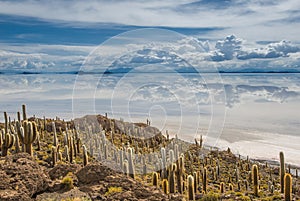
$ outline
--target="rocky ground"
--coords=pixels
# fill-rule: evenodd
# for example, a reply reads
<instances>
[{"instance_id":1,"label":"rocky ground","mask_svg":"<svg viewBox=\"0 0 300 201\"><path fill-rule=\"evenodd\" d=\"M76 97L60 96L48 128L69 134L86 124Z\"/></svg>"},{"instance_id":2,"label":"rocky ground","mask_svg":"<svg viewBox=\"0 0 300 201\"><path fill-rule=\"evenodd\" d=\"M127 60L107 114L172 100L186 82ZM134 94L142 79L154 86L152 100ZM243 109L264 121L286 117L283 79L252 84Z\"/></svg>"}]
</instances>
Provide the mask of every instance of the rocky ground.
<instances>
[{"instance_id":1,"label":"rocky ground","mask_svg":"<svg viewBox=\"0 0 300 201\"><path fill-rule=\"evenodd\" d=\"M93 133L99 133L99 127L80 128L84 130L78 145L82 148L83 143L90 145L86 155L82 150L77 153L69 150L77 147L75 139L79 138L76 133L67 129L75 129L74 122L67 122L57 119L38 119L32 118L28 120L36 122L39 136L33 143L32 155L19 151L16 142L9 148L7 156L0 157L0 201L37 200L56 201L89 200L166 200L188 200L188 194L187 179L188 175L194 175L195 181L194 185L195 199L204 201L215 200L284 200L284 194L280 192L280 175L279 166L265 161L257 161L237 156L231 153L230 149L223 151L214 148L202 147L202 139L195 144L190 144L177 139L170 139L164 136L155 128L142 123L135 124L138 128L129 129L134 125L121 121L111 120L104 116L99 115L95 117L89 116L79 120L80 125L94 125L98 123L107 131L103 137L107 139L106 143L110 141L116 147L121 148L124 144L135 148L137 159L136 171L142 163L139 154L144 153L155 153L154 157L161 157L161 150L169 144L175 145L180 144L180 149L185 150L180 157L184 162L182 167L179 162L172 163L177 165L176 171L182 169L183 185L184 193L169 193L169 190L163 190L163 181L159 175L158 187L152 185L152 172L142 175L136 174L134 179L128 174L123 174L124 170L120 166L120 159L114 153L114 149L109 150L111 161L99 160L99 156L106 157L104 153L108 148L101 143L101 134L94 135ZM292 200L300 200L300 181L295 174L291 186ZM254 164L258 167L259 192L256 196L253 191L253 173L252 168ZM0 129L3 128L0 140L2 151L5 145L3 136L4 124L0 124ZM137 131L135 135L129 136L120 132L121 127L129 133ZM11 134L17 136L13 127L17 125L12 123ZM297 169L296 167L286 167L286 172ZM56 127L57 137L53 130L53 121ZM154 164L148 163L147 169L153 168ZM154 137L148 138L148 133L155 133ZM99 146L103 147L97 154L96 150ZM208 187L204 190L204 179ZM219 188L224 184L224 192ZM170 153L165 157L170 160ZM92 141L85 141L91 137ZM58 158L54 163L54 156ZM117 128L112 126L120 124ZM66 139L68 131L70 136ZM168 178L170 183L170 170ZM84 164L87 157L88 163ZM144 136L138 136L142 132ZM148 140L142 140L146 136ZM53 150L57 151L53 156ZM161 175L161 171L156 172Z\"/></svg>"},{"instance_id":2,"label":"rocky ground","mask_svg":"<svg viewBox=\"0 0 300 201\"><path fill-rule=\"evenodd\" d=\"M159 189L152 186L147 186L138 181L134 180L107 167L98 162L91 163L84 167L76 164L59 164L52 168L47 169L37 164L36 160L26 153L20 153L1 158L0 165L0 195L1 201L40 200L98 200L148 200L152 201L159 200L182 200L182 196L177 195L171 196L167 196Z\"/></svg>"}]
</instances>

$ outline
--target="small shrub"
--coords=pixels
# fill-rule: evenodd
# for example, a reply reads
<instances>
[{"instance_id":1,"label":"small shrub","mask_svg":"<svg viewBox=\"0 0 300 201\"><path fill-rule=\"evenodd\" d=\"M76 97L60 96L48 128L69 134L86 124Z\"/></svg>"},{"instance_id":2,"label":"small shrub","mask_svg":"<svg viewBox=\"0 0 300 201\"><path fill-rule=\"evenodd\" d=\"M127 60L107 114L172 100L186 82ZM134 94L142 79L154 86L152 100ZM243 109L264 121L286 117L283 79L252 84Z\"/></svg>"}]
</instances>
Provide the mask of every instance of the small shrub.
<instances>
[{"instance_id":1,"label":"small shrub","mask_svg":"<svg viewBox=\"0 0 300 201\"><path fill-rule=\"evenodd\" d=\"M107 196L115 193L119 193L123 191L122 188L123 187L109 187L107 193L106 191L105 196Z\"/></svg>"},{"instance_id":2,"label":"small shrub","mask_svg":"<svg viewBox=\"0 0 300 201\"><path fill-rule=\"evenodd\" d=\"M74 189L73 180L70 176L67 175L67 176L63 178L61 182L64 186L66 189L71 190L73 187Z\"/></svg>"}]
</instances>

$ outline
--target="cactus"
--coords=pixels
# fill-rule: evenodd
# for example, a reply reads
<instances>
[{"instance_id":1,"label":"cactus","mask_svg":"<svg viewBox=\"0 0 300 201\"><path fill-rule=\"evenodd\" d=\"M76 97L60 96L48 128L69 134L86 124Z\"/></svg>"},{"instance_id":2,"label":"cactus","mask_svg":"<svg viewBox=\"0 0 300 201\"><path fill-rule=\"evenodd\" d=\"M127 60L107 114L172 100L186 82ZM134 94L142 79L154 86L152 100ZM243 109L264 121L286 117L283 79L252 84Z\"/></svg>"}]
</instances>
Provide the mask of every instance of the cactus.
<instances>
[{"instance_id":1,"label":"cactus","mask_svg":"<svg viewBox=\"0 0 300 201\"><path fill-rule=\"evenodd\" d=\"M188 200L195 200L195 191L194 187L195 189L194 182L194 177L192 175L188 175L187 180L188 178Z\"/></svg>"},{"instance_id":2,"label":"cactus","mask_svg":"<svg viewBox=\"0 0 300 201\"><path fill-rule=\"evenodd\" d=\"M107 146L108 145L104 144L104 159L107 160L108 158L108 153Z\"/></svg>"},{"instance_id":3,"label":"cactus","mask_svg":"<svg viewBox=\"0 0 300 201\"><path fill-rule=\"evenodd\" d=\"M37 140L36 138L37 142L37 150L40 151L41 150L40 143L40 136L38 132L37 136Z\"/></svg>"},{"instance_id":4,"label":"cactus","mask_svg":"<svg viewBox=\"0 0 300 201\"><path fill-rule=\"evenodd\" d=\"M145 162L143 165L143 176L147 174L147 164Z\"/></svg>"},{"instance_id":5,"label":"cactus","mask_svg":"<svg viewBox=\"0 0 300 201\"><path fill-rule=\"evenodd\" d=\"M280 152L279 156L280 154L280 183L281 187L280 190L281 188L280 192L283 193L284 193L284 184L285 168L284 157L284 153L282 152Z\"/></svg>"},{"instance_id":6,"label":"cactus","mask_svg":"<svg viewBox=\"0 0 300 201\"><path fill-rule=\"evenodd\" d=\"M177 178L177 189L179 193L183 193L182 182L183 184L184 168L184 156L182 156L184 155L180 156L178 161L177 162L178 165L177 166L176 174ZM176 144L175 146L175 151L176 149Z\"/></svg>"},{"instance_id":7,"label":"cactus","mask_svg":"<svg viewBox=\"0 0 300 201\"><path fill-rule=\"evenodd\" d=\"M62 154L59 150L58 153L58 160L61 161L62 161L62 157L63 159Z\"/></svg>"},{"instance_id":8,"label":"cactus","mask_svg":"<svg viewBox=\"0 0 300 201\"><path fill-rule=\"evenodd\" d=\"M206 166L203 170L203 190L206 194L207 190L207 170Z\"/></svg>"},{"instance_id":9,"label":"cactus","mask_svg":"<svg viewBox=\"0 0 300 201\"><path fill-rule=\"evenodd\" d=\"M229 190L232 191L233 191L233 186L230 182L229 186Z\"/></svg>"},{"instance_id":10,"label":"cactus","mask_svg":"<svg viewBox=\"0 0 300 201\"><path fill-rule=\"evenodd\" d=\"M163 192L166 194L170 193L168 191L168 180L167 179L163 179L162 186Z\"/></svg>"},{"instance_id":11,"label":"cactus","mask_svg":"<svg viewBox=\"0 0 300 201\"><path fill-rule=\"evenodd\" d=\"M125 173L127 177L129 174L128 161L125 159L123 163L123 169L124 175Z\"/></svg>"},{"instance_id":12,"label":"cactus","mask_svg":"<svg viewBox=\"0 0 300 201\"><path fill-rule=\"evenodd\" d=\"M175 193L175 177L176 165L174 164L172 164L169 171L169 175L168 179L169 183L169 192L171 193Z\"/></svg>"},{"instance_id":13,"label":"cactus","mask_svg":"<svg viewBox=\"0 0 300 201\"><path fill-rule=\"evenodd\" d=\"M220 185L220 193L222 193L223 195L224 191L224 182L221 182Z\"/></svg>"},{"instance_id":14,"label":"cactus","mask_svg":"<svg viewBox=\"0 0 300 201\"><path fill-rule=\"evenodd\" d=\"M238 167L236 167L235 174L236 182L240 181L239 180L239 171Z\"/></svg>"},{"instance_id":15,"label":"cactus","mask_svg":"<svg viewBox=\"0 0 300 201\"><path fill-rule=\"evenodd\" d=\"M169 151L170 163L173 164L171 163L175 162L174 157L174 152L171 148Z\"/></svg>"},{"instance_id":16,"label":"cactus","mask_svg":"<svg viewBox=\"0 0 300 201\"><path fill-rule=\"evenodd\" d=\"M88 163L88 157L87 150L85 145L81 146L83 147L83 161L85 163L83 163L85 167Z\"/></svg>"},{"instance_id":17,"label":"cactus","mask_svg":"<svg viewBox=\"0 0 300 201\"><path fill-rule=\"evenodd\" d=\"M178 146L176 143L174 146L174 150L175 160L178 160L179 159L179 155Z\"/></svg>"},{"instance_id":18,"label":"cactus","mask_svg":"<svg viewBox=\"0 0 300 201\"><path fill-rule=\"evenodd\" d=\"M254 194L256 196L258 196L258 169L257 165L254 164L252 167L253 184Z\"/></svg>"},{"instance_id":19,"label":"cactus","mask_svg":"<svg viewBox=\"0 0 300 201\"><path fill-rule=\"evenodd\" d=\"M24 121L27 120L26 111L26 106L24 103L22 106L23 115L23 119Z\"/></svg>"},{"instance_id":20,"label":"cactus","mask_svg":"<svg viewBox=\"0 0 300 201\"><path fill-rule=\"evenodd\" d=\"M284 179L284 200L287 201L291 201L292 199L292 177L291 175L286 173Z\"/></svg>"},{"instance_id":21,"label":"cactus","mask_svg":"<svg viewBox=\"0 0 300 201\"><path fill-rule=\"evenodd\" d=\"M197 172L193 172L194 182L194 191L196 194L198 187L198 182L199 184L198 180L199 180Z\"/></svg>"},{"instance_id":22,"label":"cactus","mask_svg":"<svg viewBox=\"0 0 300 201\"><path fill-rule=\"evenodd\" d=\"M20 123L21 121L20 112L17 112L17 118Z\"/></svg>"},{"instance_id":23,"label":"cactus","mask_svg":"<svg viewBox=\"0 0 300 201\"><path fill-rule=\"evenodd\" d=\"M6 133L4 140L3 138L2 149L1 147L2 152L2 156L6 156L8 152L8 149L12 147L14 143L15 138L14 135L12 135L8 133Z\"/></svg>"},{"instance_id":24,"label":"cactus","mask_svg":"<svg viewBox=\"0 0 300 201\"><path fill-rule=\"evenodd\" d=\"M68 146L66 145L65 144L65 149L64 153L66 160L66 161L70 161L69 152Z\"/></svg>"},{"instance_id":25,"label":"cactus","mask_svg":"<svg viewBox=\"0 0 300 201\"><path fill-rule=\"evenodd\" d=\"M15 144L14 142L15 146L15 152L18 153L21 151L19 142L19 138L17 134L15 134Z\"/></svg>"},{"instance_id":26,"label":"cactus","mask_svg":"<svg viewBox=\"0 0 300 201\"><path fill-rule=\"evenodd\" d=\"M135 171L133 159L133 150L134 149L130 148L128 150L129 153L128 158L128 163L129 167L128 165L130 176L131 177L134 179L135 177Z\"/></svg>"},{"instance_id":27,"label":"cactus","mask_svg":"<svg viewBox=\"0 0 300 201\"><path fill-rule=\"evenodd\" d=\"M161 166L162 170L163 175L162 173L161 177L162 175L162 179L166 179L167 178L166 173L165 169L166 171L166 151L164 147L162 147L161 150L162 164L162 168Z\"/></svg>"},{"instance_id":28,"label":"cactus","mask_svg":"<svg viewBox=\"0 0 300 201\"><path fill-rule=\"evenodd\" d=\"M203 144L203 138L201 134L200 139L200 148L202 148Z\"/></svg>"},{"instance_id":29,"label":"cactus","mask_svg":"<svg viewBox=\"0 0 300 201\"><path fill-rule=\"evenodd\" d=\"M248 182L247 180L244 180L245 190L248 191L248 185L249 187Z\"/></svg>"},{"instance_id":30,"label":"cactus","mask_svg":"<svg viewBox=\"0 0 300 201\"><path fill-rule=\"evenodd\" d=\"M158 187L158 176L157 172L153 172L152 175L152 185Z\"/></svg>"},{"instance_id":31,"label":"cactus","mask_svg":"<svg viewBox=\"0 0 300 201\"><path fill-rule=\"evenodd\" d=\"M7 114L8 113L4 112L5 126L5 133L9 133L8 130L8 121Z\"/></svg>"},{"instance_id":32,"label":"cactus","mask_svg":"<svg viewBox=\"0 0 300 201\"><path fill-rule=\"evenodd\" d=\"M52 153L51 151L52 155L52 163L53 167L54 167L57 161L57 148L54 146L52 146Z\"/></svg>"},{"instance_id":33,"label":"cactus","mask_svg":"<svg viewBox=\"0 0 300 201\"><path fill-rule=\"evenodd\" d=\"M122 147L119 151L120 165L121 169L122 168L124 159L123 156L123 152ZM100 154L100 153L99 152L99 154Z\"/></svg>"},{"instance_id":34,"label":"cactus","mask_svg":"<svg viewBox=\"0 0 300 201\"><path fill-rule=\"evenodd\" d=\"M69 140L70 144L69 149L69 157L70 161L69 159L70 163L73 163L74 154L73 145L72 147L73 141L73 137L71 136Z\"/></svg>"},{"instance_id":35,"label":"cactus","mask_svg":"<svg viewBox=\"0 0 300 201\"><path fill-rule=\"evenodd\" d=\"M23 127L21 127L19 122L17 122L17 128L18 136L21 141L25 146L25 151L31 155L33 155L32 149L32 145L33 143L36 139L38 134L37 127L35 122L32 122L24 121L24 130Z\"/></svg>"},{"instance_id":36,"label":"cactus","mask_svg":"<svg viewBox=\"0 0 300 201\"><path fill-rule=\"evenodd\" d=\"M53 146L57 146L58 144L57 134L56 129L55 122L52 122L52 126L53 138Z\"/></svg>"}]
</instances>

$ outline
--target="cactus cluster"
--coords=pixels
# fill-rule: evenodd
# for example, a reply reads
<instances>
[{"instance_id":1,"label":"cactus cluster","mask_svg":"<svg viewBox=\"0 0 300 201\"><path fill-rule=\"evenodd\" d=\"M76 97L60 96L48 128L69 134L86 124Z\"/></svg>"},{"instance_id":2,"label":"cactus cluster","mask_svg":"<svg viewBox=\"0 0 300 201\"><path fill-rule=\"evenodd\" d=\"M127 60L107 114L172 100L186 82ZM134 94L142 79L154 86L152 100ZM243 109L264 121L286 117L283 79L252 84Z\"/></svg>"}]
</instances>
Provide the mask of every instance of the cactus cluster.
<instances>
[{"instance_id":1,"label":"cactus cluster","mask_svg":"<svg viewBox=\"0 0 300 201\"><path fill-rule=\"evenodd\" d=\"M19 111L17 114L17 120L12 121L5 111L4 116L4 123L0 133L0 147L2 156L13 153L26 152L39 160L44 159L50 167L62 163L78 163L85 166L97 159L115 164L128 177L150 183L157 188L161 189L164 193L172 195L180 194L188 200L194 200L199 197L206 198L214 194L222 198L233 196L237 194L244 196L246 200L251 198L259 200L270 195L275 196L280 192L281 199L292 200L297 195L299 182L297 169L293 172L293 167L289 165L289 173L295 172L294 176L286 172L283 152L279 153L280 162L279 175L275 174L274 167L267 163L260 163L241 156L235 156L230 149L223 151L211 148L203 147L203 138L195 140L195 144L187 144L176 138L170 140L169 132L165 138L159 130L147 125L132 124L127 122L109 119L103 115L95 122L89 122L88 118L82 118L78 124L73 121L65 122L58 119L48 119L44 117L40 119L33 117L28 118L26 112L26 106L22 105L23 116L22 120Z\"/></svg>"}]
</instances>

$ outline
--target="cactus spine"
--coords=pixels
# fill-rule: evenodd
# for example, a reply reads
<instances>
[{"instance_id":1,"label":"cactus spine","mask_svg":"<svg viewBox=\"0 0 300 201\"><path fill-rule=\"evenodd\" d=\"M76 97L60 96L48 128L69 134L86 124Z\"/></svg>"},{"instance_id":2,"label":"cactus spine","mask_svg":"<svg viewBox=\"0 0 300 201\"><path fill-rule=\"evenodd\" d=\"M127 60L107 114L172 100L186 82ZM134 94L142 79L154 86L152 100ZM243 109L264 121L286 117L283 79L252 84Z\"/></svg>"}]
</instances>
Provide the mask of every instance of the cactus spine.
<instances>
[{"instance_id":1,"label":"cactus spine","mask_svg":"<svg viewBox=\"0 0 300 201\"><path fill-rule=\"evenodd\" d=\"M187 179L188 179L188 200L195 200L195 196L194 181L194 177L191 175L189 175Z\"/></svg>"},{"instance_id":2,"label":"cactus spine","mask_svg":"<svg viewBox=\"0 0 300 201\"><path fill-rule=\"evenodd\" d=\"M282 152L280 152L279 156L280 154L280 183L281 187L280 190L281 188L281 193L284 193L284 184L285 168L284 157L284 153Z\"/></svg>"},{"instance_id":3,"label":"cactus spine","mask_svg":"<svg viewBox=\"0 0 300 201\"><path fill-rule=\"evenodd\" d=\"M284 195L285 201L291 201L292 199L292 176L289 174L285 174L284 181L285 179L284 184Z\"/></svg>"},{"instance_id":4,"label":"cactus spine","mask_svg":"<svg viewBox=\"0 0 300 201\"><path fill-rule=\"evenodd\" d=\"M254 194L256 196L258 196L258 169L257 165L254 164L252 167L253 184Z\"/></svg>"}]
</instances>

